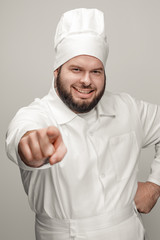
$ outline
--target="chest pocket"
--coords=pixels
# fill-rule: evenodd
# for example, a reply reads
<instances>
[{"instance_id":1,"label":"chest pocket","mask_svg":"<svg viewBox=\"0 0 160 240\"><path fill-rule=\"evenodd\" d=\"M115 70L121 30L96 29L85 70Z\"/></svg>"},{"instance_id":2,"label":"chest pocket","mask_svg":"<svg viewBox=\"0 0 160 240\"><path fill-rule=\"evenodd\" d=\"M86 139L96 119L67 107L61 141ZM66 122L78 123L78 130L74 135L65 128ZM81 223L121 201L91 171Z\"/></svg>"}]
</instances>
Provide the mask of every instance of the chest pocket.
<instances>
[{"instance_id":1,"label":"chest pocket","mask_svg":"<svg viewBox=\"0 0 160 240\"><path fill-rule=\"evenodd\" d=\"M111 154L112 160L114 167L117 179L118 180L122 180L130 177L131 175L136 173L138 169L138 159L139 151L137 142L135 132L130 132L125 134L117 136L111 138L109 142L109 146Z\"/></svg>"}]
</instances>

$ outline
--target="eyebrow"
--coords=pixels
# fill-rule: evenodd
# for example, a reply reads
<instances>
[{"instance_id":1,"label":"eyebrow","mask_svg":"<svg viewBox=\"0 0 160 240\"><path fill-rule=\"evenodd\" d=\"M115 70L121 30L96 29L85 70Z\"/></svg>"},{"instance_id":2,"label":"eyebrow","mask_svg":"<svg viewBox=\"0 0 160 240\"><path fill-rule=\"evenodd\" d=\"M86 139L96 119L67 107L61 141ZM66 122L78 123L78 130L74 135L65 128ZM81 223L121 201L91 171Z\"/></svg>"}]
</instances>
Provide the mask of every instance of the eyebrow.
<instances>
[{"instance_id":1,"label":"eyebrow","mask_svg":"<svg viewBox=\"0 0 160 240\"><path fill-rule=\"evenodd\" d=\"M70 65L69 68L77 68L84 69L84 67L77 65ZM100 67L96 67L98 68L94 68L90 71L101 70L99 71L104 71L104 68Z\"/></svg>"},{"instance_id":2,"label":"eyebrow","mask_svg":"<svg viewBox=\"0 0 160 240\"><path fill-rule=\"evenodd\" d=\"M99 70L104 71L104 68L100 67L98 68L93 69L93 72L95 70Z\"/></svg>"},{"instance_id":3,"label":"eyebrow","mask_svg":"<svg viewBox=\"0 0 160 240\"><path fill-rule=\"evenodd\" d=\"M70 68L72 67L83 68L78 65L71 65L69 66Z\"/></svg>"}]
</instances>

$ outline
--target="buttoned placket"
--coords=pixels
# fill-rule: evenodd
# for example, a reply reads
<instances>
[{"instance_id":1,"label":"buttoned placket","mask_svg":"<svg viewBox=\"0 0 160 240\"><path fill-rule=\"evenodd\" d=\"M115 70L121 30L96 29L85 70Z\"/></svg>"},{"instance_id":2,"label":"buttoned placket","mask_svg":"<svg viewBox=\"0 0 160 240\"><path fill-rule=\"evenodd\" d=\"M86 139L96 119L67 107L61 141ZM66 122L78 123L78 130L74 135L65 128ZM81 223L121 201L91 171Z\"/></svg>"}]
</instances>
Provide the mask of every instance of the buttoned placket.
<instances>
[{"instance_id":1,"label":"buttoned placket","mask_svg":"<svg viewBox=\"0 0 160 240\"><path fill-rule=\"evenodd\" d=\"M106 176L105 169L101 169L99 161L98 151L96 149L96 140L94 132L92 128L91 128L89 132L89 137L93 147L94 151L96 155L97 161L97 165L98 169L99 179L104 189L105 186L104 181ZM94 130L96 130L96 129L100 123L100 118L107 117L113 118L116 116L114 115L105 115L99 114L99 116L94 127Z\"/></svg>"},{"instance_id":2,"label":"buttoned placket","mask_svg":"<svg viewBox=\"0 0 160 240\"><path fill-rule=\"evenodd\" d=\"M75 240L77 236L77 232L76 223L74 220L70 219L69 228L70 226L70 238L71 240Z\"/></svg>"},{"instance_id":3,"label":"buttoned placket","mask_svg":"<svg viewBox=\"0 0 160 240\"><path fill-rule=\"evenodd\" d=\"M80 233L76 220L72 219L70 219L69 222L69 228L70 236L70 240L84 240L87 238L82 234Z\"/></svg>"}]
</instances>

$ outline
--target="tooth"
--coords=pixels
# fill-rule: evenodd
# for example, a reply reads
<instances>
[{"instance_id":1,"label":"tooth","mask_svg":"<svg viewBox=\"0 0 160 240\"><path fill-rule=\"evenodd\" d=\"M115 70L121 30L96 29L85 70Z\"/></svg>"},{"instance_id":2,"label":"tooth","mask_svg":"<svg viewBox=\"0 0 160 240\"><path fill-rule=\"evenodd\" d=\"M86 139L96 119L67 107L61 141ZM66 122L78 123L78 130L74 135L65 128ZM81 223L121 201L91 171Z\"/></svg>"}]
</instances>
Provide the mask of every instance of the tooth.
<instances>
[{"instance_id":1,"label":"tooth","mask_svg":"<svg viewBox=\"0 0 160 240\"><path fill-rule=\"evenodd\" d=\"M87 94L91 92L89 91L84 91L79 89L78 91L81 93Z\"/></svg>"}]
</instances>

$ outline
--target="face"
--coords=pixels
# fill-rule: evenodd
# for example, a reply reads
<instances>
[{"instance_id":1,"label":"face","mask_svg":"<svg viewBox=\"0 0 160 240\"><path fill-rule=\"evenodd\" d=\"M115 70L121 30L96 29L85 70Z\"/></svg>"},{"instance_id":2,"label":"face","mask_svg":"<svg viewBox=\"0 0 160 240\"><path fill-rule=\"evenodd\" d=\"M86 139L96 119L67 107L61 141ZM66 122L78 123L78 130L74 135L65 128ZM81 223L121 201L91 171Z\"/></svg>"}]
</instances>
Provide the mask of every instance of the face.
<instances>
[{"instance_id":1,"label":"face","mask_svg":"<svg viewBox=\"0 0 160 240\"><path fill-rule=\"evenodd\" d=\"M105 88L105 75L104 68L102 62L98 59L94 57L85 55L81 55L73 58L64 64L58 69L54 73L56 81L56 89L57 93L64 103L73 111L77 113L84 113L89 111L95 107L101 98L104 92Z\"/></svg>"}]
</instances>

